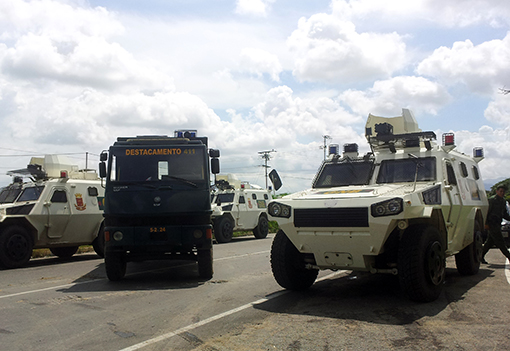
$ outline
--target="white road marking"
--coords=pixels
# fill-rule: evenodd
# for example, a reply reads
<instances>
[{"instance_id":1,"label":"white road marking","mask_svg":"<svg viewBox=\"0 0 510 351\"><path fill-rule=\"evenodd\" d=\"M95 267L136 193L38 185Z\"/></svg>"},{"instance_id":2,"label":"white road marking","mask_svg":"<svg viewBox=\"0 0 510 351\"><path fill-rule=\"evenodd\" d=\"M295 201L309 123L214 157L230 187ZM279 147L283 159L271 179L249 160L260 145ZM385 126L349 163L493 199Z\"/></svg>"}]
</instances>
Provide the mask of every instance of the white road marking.
<instances>
[{"instance_id":1,"label":"white road marking","mask_svg":"<svg viewBox=\"0 0 510 351\"><path fill-rule=\"evenodd\" d=\"M507 281L510 285L510 261L507 259L505 263L505 273L507 280Z\"/></svg>"},{"instance_id":2,"label":"white road marking","mask_svg":"<svg viewBox=\"0 0 510 351\"><path fill-rule=\"evenodd\" d=\"M72 283L56 286L49 287L40 289L26 291L5 295L0 296L0 299L12 297L29 294L47 291L50 290L55 290L63 288L67 288L80 285L99 281L107 279L101 278L99 279L93 279L81 282ZM233 259L241 258L249 256L263 254L270 252L267 250L258 252L240 255L224 257L222 258L214 259L214 261L219 261ZM130 273L125 276L128 276L150 273L169 269L168 267L147 271ZM175 269L194 264L195 263L188 263L171 267L170 269Z\"/></svg>"},{"instance_id":3,"label":"white road marking","mask_svg":"<svg viewBox=\"0 0 510 351\"><path fill-rule=\"evenodd\" d=\"M120 350L121 351L134 351L159 342L171 338L180 334L194 329L225 317L247 309L255 305L263 303L268 301L272 299L283 295L289 292L289 290L283 290L269 296L246 304L241 306L219 314L208 318L196 323L191 324L182 328L176 330L131 346ZM315 282L317 282L332 278L335 276L347 272L344 270L340 271L337 271L320 278Z\"/></svg>"}]
</instances>

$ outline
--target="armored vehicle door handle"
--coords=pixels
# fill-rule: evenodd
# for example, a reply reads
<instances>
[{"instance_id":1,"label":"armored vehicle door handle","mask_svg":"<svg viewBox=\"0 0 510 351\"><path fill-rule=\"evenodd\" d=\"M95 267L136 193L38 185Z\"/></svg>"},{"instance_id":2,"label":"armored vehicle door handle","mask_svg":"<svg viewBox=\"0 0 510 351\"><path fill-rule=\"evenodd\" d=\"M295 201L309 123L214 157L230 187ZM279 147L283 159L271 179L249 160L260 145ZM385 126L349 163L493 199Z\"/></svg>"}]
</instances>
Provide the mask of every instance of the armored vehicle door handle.
<instances>
[{"instance_id":1,"label":"armored vehicle door handle","mask_svg":"<svg viewBox=\"0 0 510 351\"><path fill-rule=\"evenodd\" d=\"M452 185L445 185L445 189L449 191L451 191L453 189Z\"/></svg>"}]
</instances>

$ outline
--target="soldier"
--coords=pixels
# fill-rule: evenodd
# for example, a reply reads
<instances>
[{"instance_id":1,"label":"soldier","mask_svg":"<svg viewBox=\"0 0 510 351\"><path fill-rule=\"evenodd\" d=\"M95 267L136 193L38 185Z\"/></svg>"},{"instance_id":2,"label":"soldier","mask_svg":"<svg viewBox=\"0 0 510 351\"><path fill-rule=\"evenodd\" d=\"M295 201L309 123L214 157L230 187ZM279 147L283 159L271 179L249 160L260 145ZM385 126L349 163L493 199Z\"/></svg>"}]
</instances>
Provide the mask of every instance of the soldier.
<instances>
[{"instance_id":1,"label":"soldier","mask_svg":"<svg viewBox=\"0 0 510 351\"><path fill-rule=\"evenodd\" d=\"M500 249L504 256L510 260L510 253L507 248L504 241L501 230L501 222L503 218L510 220L510 216L507 211L506 204L504 197L506 191L506 187L502 185L497 187L496 194L489 199L489 207L485 227L488 231L488 236L483 248L482 259L481 263L488 264L484 257L485 255L493 245Z\"/></svg>"}]
</instances>

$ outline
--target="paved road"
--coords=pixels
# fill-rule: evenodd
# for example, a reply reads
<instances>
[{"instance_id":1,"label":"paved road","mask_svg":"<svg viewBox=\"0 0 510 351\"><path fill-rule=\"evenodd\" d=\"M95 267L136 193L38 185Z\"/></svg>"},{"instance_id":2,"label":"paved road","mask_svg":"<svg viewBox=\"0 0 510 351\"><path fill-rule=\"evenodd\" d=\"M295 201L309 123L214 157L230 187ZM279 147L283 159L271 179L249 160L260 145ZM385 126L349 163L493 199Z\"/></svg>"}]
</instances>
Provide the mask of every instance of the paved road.
<instances>
[{"instance_id":1,"label":"paved road","mask_svg":"<svg viewBox=\"0 0 510 351\"><path fill-rule=\"evenodd\" d=\"M211 281L199 280L196 265L185 262L148 262L128 264L128 274L123 281L112 283L105 279L103 261L93 254L78 255L64 262L53 258L34 260L24 269L0 270L0 350L198 350L371 350L510 350L510 287L506 276L509 271L501 254L493 249L487 257L491 265L484 265L477 276L463 277L456 272L453 259L449 259L445 291L437 301L427 304L418 304L408 301L402 296L395 277L345 272L321 272L319 281L308 291L300 293L283 291L273 280L269 264L270 237L266 239L239 238L228 244L214 245L215 275Z\"/></svg>"}]
</instances>

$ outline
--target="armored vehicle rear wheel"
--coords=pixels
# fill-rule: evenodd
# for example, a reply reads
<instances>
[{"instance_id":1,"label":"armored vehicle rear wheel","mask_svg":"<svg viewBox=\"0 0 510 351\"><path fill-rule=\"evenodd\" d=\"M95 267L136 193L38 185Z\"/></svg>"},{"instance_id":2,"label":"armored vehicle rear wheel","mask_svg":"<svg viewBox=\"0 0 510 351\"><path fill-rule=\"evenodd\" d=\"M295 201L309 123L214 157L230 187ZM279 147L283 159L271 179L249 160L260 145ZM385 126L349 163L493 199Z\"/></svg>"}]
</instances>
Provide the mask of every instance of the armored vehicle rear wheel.
<instances>
[{"instance_id":1,"label":"armored vehicle rear wheel","mask_svg":"<svg viewBox=\"0 0 510 351\"><path fill-rule=\"evenodd\" d=\"M204 279L208 280L212 278L213 274L213 249L211 248L209 249L199 249L197 254L198 256L198 266L199 276Z\"/></svg>"},{"instance_id":2,"label":"armored vehicle rear wheel","mask_svg":"<svg viewBox=\"0 0 510 351\"><path fill-rule=\"evenodd\" d=\"M258 220L258 225L254 228L253 233L255 237L255 238L260 239L266 238L268 234L269 228L269 224L267 218L263 216L260 216Z\"/></svg>"},{"instance_id":3,"label":"armored vehicle rear wheel","mask_svg":"<svg viewBox=\"0 0 510 351\"><path fill-rule=\"evenodd\" d=\"M68 247L60 247L50 248L51 253L56 256L60 258L68 258L73 256L77 251L79 247L77 246L70 246Z\"/></svg>"},{"instance_id":4,"label":"armored vehicle rear wheel","mask_svg":"<svg viewBox=\"0 0 510 351\"><path fill-rule=\"evenodd\" d=\"M271 250L271 266L274 277L278 284L284 288L291 290L303 290L309 288L315 281L318 274L318 270L306 269L303 256L295 247L282 230L279 230L274 239Z\"/></svg>"},{"instance_id":5,"label":"armored vehicle rear wheel","mask_svg":"<svg viewBox=\"0 0 510 351\"><path fill-rule=\"evenodd\" d=\"M224 243L232 241L234 224L231 218L226 216L222 216L224 217L219 218L215 221L214 230L214 235L218 243Z\"/></svg>"},{"instance_id":6,"label":"armored vehicle rear wheel","mask_svg":"<svg viewBox=\"0 0 510 351\"><path fill-rule=\"evenodd\" d=\"M126 261L125 254L121 252L105 252L105 267L107 276L110 281L116 281L121 280L125 276L127 263Z\"/></svg>"},{"instance_id":7,"label":"armored vehicle rear wheel","mask_svg":"<svg viewBox=\"0 0 510 351\"><path fill-rule=\"evenodd\" d=\"M6 228L0 235L0 263L7 268L15 268L20 267L27 263L30 259L32 254L33 242L28 232L21 226L14 225Z\"/></svg>"},{"instance_id":8,"label":"armored vehicle rear wheel","mask_svg":"<svg viewBox=\"0 0 510 351\"><path fill-rule=\"evenodd\" d=\"M434 227L422 225L416 225L408 228L405 232L401 240L399 248L398 267L399 279L401 287L411 300L422 302L428 302L436 300L441 293L445 276L445 247L439 231Z\"/></svg>"},{"instance_id":9,"label":"armored vehicle rear wheel","mask_svg":"<svg viewBox=\"0 0 510 351\"><path fill-rule=\"evenodd\" d=\"M458 272L463 275L473 275L478 273L482 257L483 247L483 241L482 236L481 227L480 223L476 220L474 228L474 235L473 242L457 254L455 256L455 260Z\"/></svg>"}]
</instances>

